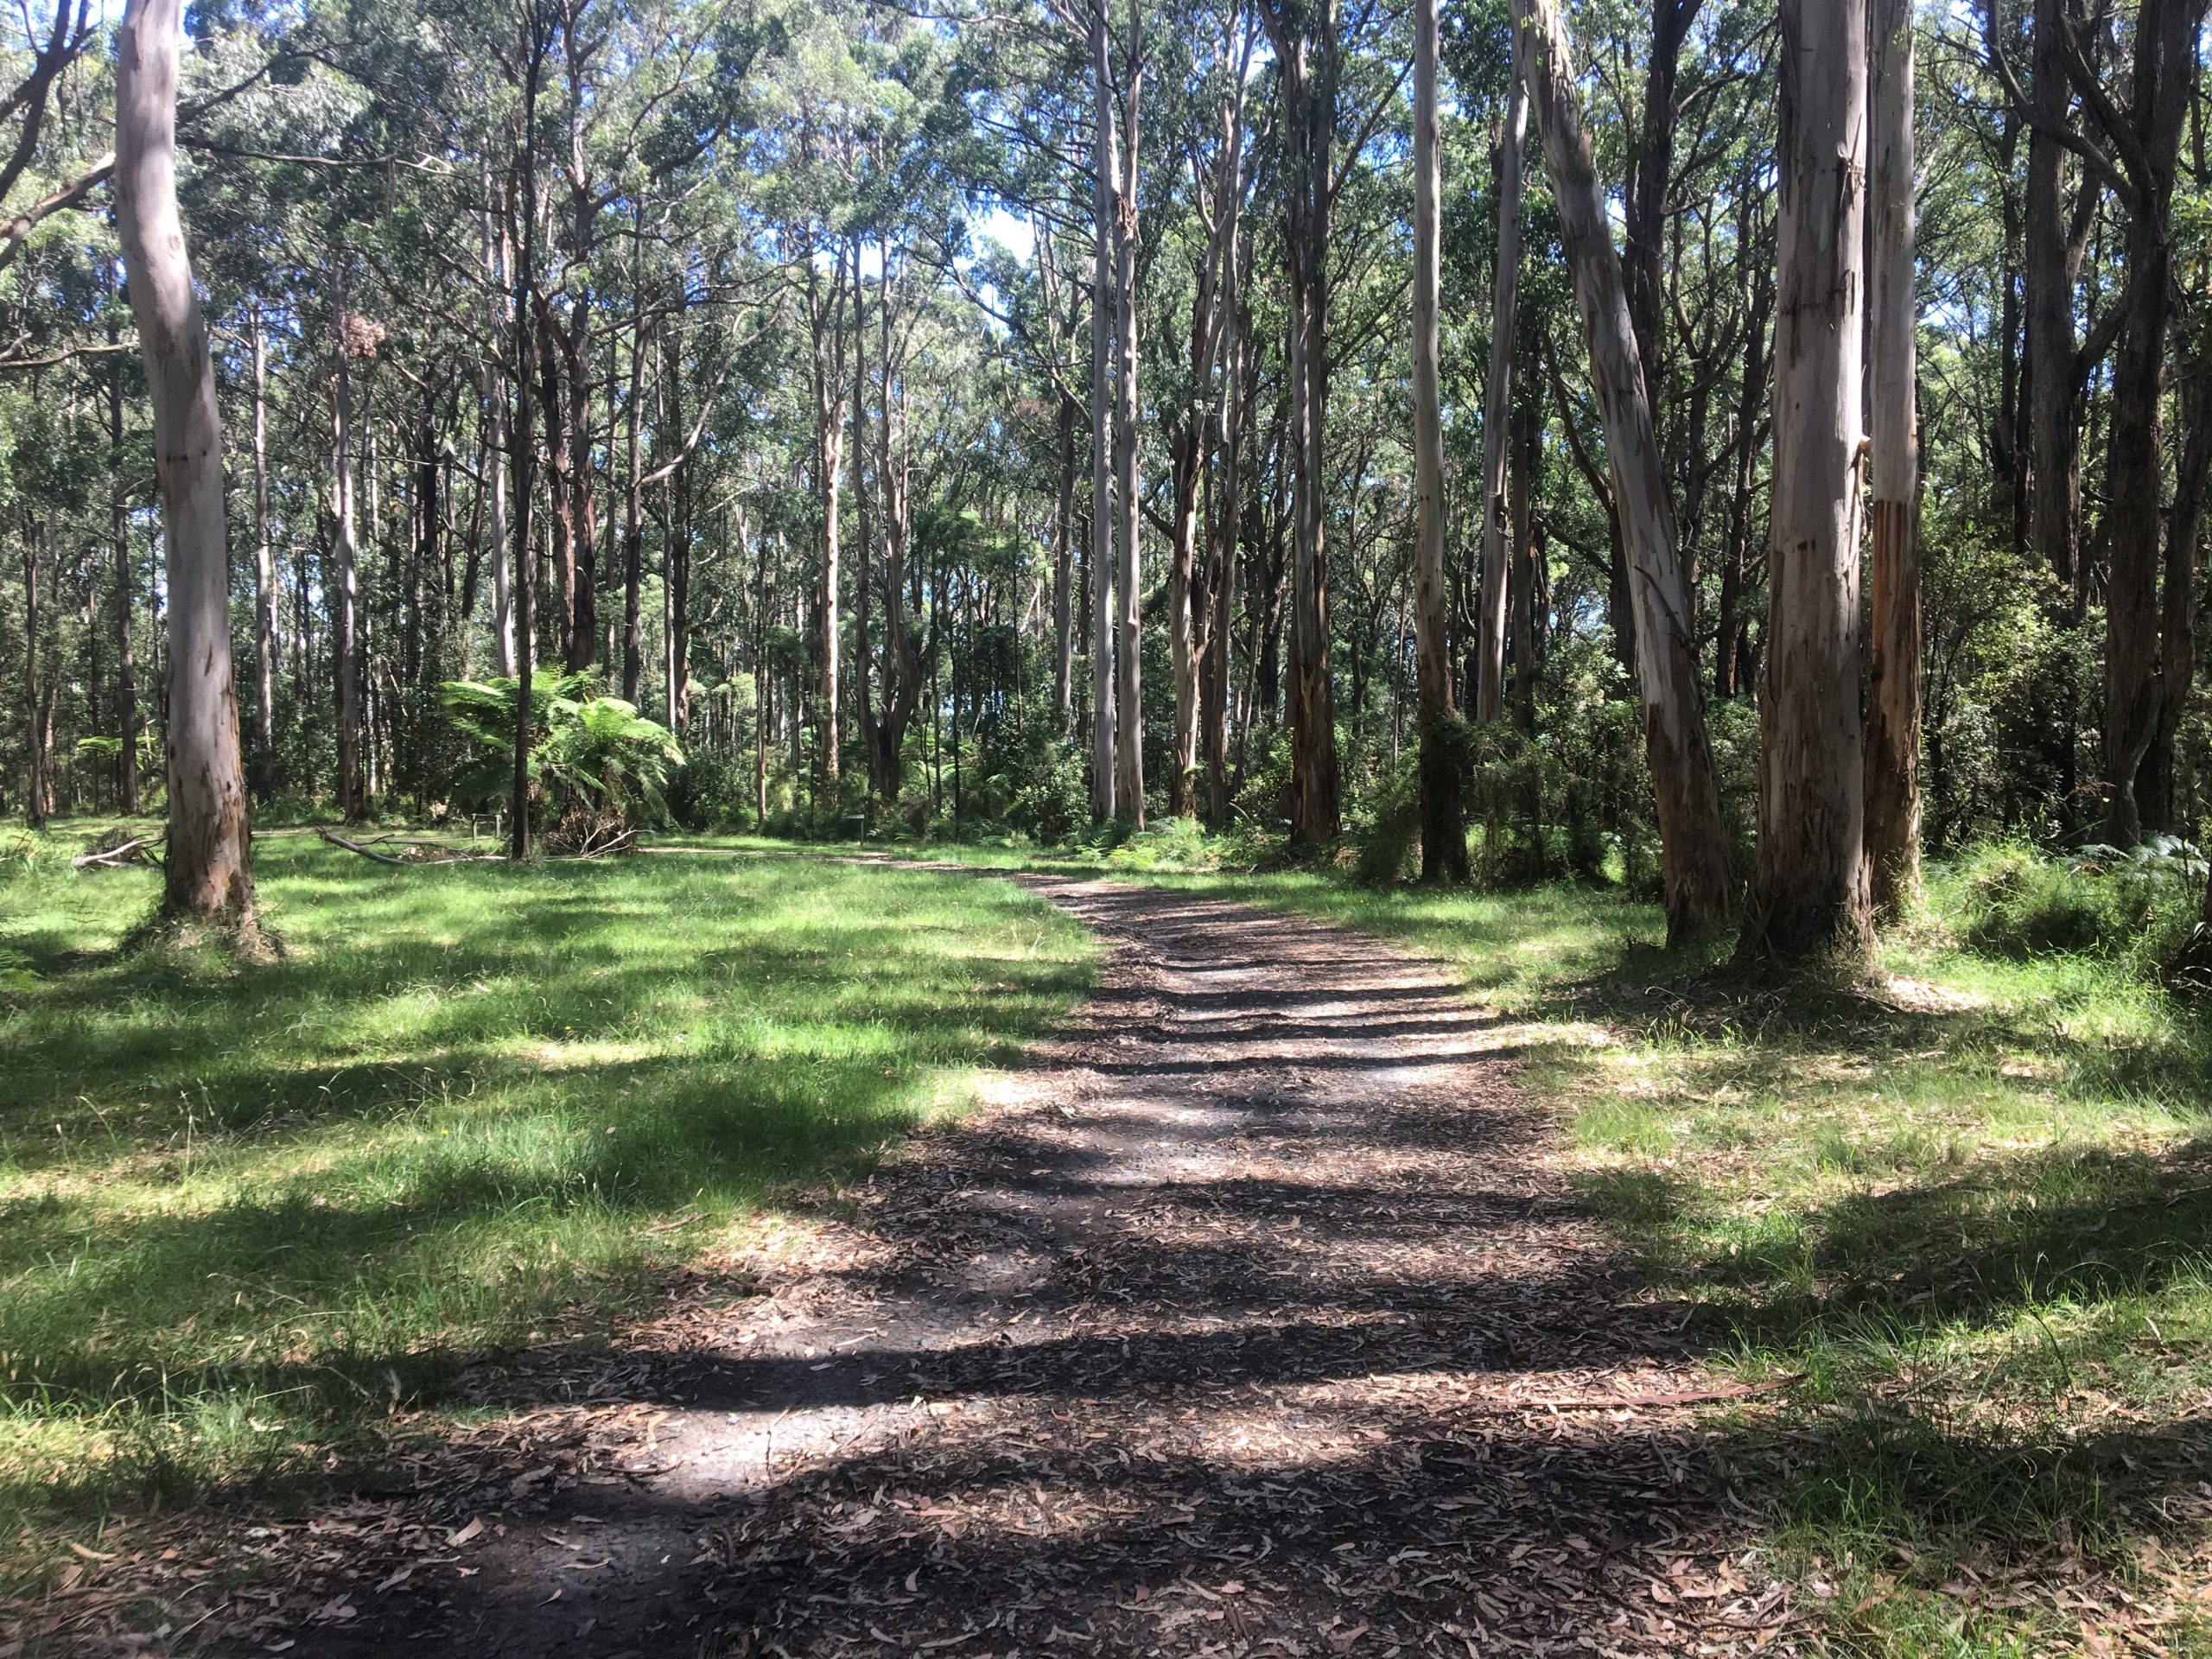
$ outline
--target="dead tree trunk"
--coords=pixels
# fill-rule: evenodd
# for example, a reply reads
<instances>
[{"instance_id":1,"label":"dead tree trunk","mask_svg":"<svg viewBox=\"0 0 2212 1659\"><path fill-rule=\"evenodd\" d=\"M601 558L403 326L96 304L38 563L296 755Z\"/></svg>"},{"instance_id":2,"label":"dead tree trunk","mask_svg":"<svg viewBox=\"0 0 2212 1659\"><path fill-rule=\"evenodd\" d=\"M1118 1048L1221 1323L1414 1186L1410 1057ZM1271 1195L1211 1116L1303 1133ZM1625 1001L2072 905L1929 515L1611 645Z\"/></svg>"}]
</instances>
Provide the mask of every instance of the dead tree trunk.
<instances>
[{"instance_id":1,"label":"dead tree trunk","mask_svg":"<svg viewBox=\"0 0 2212 1659\"><path fill-rule=\"evenodd\" d=\"M156 474L162 502L168 609L168 832L163 911L175 920L219 924L251 944L257 928L247 813L232 657L222 453L213 372L175 195L175 106L182 29L180 0L129 0L118 37L115 182L118 232L152 404Z\"/></svg>"},{"instance_id":2,"label":"dead tree trunk","mask_svg":"<svg viewBox=\"0 0 2212 1659\"><path fill-rule=\"evenodd\" d=\"M1824 0L1784 0L1782 15L1774 460L1769 549L1770 607L1761 722L1757 868L1741 951L1798 961L1836 946L1864 948L1869 927L1861 711L1859 566L1861 527L1866 154L1868 66L1866 8Z\"/></svg>"},{"instance_id":3,"label":"dead tree trunk","mask_svg":"<svg viewBox=\"0 0 2212 1659\"><path fill-rule=\"evenodd\" d=\"M1692 612L1609 219L1576 100L1568 43L1554 0L1512 0L1519 63L1544 149L1606 436L1613 499L1632 575L1631 595L1647 749L1655 791L1670 940L1710 936L1726 925L1733 899L1727 839L1698 677Z\"/></svg>"},{"instance_id":4,"label":"dead tree trunk","mask_svg":"<svg viewBox=\"0 0 2212 1659\"><path fill-rule=\"evenodd\" d=\"M1869 322L1872 494L1872 540L1868 717L1866 749L1866 842L1872 903L1878 911L1893 912L1916 900L1920 887L1919 838L1921 808L1918 772L1922 695L1921 599L1917 541L1918 448L1916 381L1916 346L1913 9L1910 0L1873 0L1870 7L1871 119Z\"/></svg>"}]
</instances>

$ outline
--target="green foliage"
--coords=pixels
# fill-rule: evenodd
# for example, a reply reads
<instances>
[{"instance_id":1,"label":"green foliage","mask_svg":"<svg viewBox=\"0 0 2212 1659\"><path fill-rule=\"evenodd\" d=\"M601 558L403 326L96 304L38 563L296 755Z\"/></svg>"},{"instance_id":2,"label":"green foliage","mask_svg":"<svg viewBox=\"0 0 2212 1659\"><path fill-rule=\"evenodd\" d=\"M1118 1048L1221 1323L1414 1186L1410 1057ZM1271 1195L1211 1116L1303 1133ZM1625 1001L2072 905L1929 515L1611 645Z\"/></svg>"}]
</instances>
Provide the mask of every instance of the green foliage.
<instances>
[{"instance_id":1,"label":"green foliage","mask_svg":"<svg viewBox=\"0 0 2212 1659\"><path fill-rule=\"evenodd\" d=\"M642 810L660 822L669 816L664 786L684 759L681 747L668 729L640 715L633 704L604 694L594 673L576 673L532 678L530 772L534 797L551 802L556 821L577 806L628 820ZM454 779L454 792L467 805L499 802L512 779L516 726L521 696L518 679L496 677L486 681L450 681L442 689L441 702L449 724L480 751Z\"/></svg>"},{"instance_id":2,"label":"green foliage","mask_svg":"<svg viewBox=\"0 0 2212 1659\"><path fill-rule=\"evenodd\" d=\"M1046 844L1057 845L1074 840L1089 824L1090 788L1087 757L1078 747L1056 737L1040 747L1033 755L1016 788L1008 814L1010 822Z\"/></svg>"},{"instance_id":3,"label":"green foliage","mask_svg":"<svg viewBox=\"0 0 2212 1659\"><path fill-rule=\"evenodd\" d=\"M721 750L693 751L667 791L670 816L678 823L692 830L755 829L753 756Z\"/></svg>"},{"instance_id":4,"label":"green foliage","mask_svg":"<svg viewBox=\"0 0 2212 1659\"><path fill-rule=\"evenodd\" d=\"M2068 858L2055 857L2022 842L1995 842L1971 849L1931 878L1931 902L1971 949L1987 955L2018 958L2066 953L2094 954L2140 971L2153 972L2171 957L2196 921L2206 876L2205 861L2194 847L2174 837L2160 836L2133 850L2093 845Z\"/></svg>"}]
</instances>

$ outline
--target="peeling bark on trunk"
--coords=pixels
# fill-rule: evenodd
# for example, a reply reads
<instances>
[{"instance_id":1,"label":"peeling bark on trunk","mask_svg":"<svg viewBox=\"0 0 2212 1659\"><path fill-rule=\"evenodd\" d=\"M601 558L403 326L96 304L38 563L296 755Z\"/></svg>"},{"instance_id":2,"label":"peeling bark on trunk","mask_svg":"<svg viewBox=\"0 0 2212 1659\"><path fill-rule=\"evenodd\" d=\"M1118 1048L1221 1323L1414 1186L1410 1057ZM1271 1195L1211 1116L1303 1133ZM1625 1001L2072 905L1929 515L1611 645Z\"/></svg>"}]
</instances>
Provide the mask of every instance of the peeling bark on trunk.
<instances>
[{"instance_id":1,"label":"peeling bark on trunk","mask_svg":"<svg viewBox=\"0 0 2212 1659\"><path fill-rule=\"evenodd\" d=\"M1921 604L1917 524L1919 467L1917 429L1913 6L1910 0L1870 0L1870 62L1869 329L1872 540L1866 772L1866 845L1872 902L1878 912L1893 912L1916 902L1921 888L1919 759L1922 696Z\"/></svg>"},{"instance_id":2,"label":"peeling bark on trunk","mask_svg":"<svg viewBox=\"0 0 2212 1659\"><path fill-rule=\"evenodd\" d=\"M1710 936L1727 924L1732 896L1726 828L1705 721L1688 596L1609 220L1574 96L1572 64L1555 0L1512 0L1520 71L1541 136L1607 439L1612 497L1630 568L1639 683L1660 836L1670 940Z\"/></svg>"},{"instance_id":3,"label":"peeling bark on trunk","mask_svg":"<svg viewBox=\"0 0 2212 1659\"><path fill-rule=\"evenodd\" d=\"M1796 962L1837 947L1864 949L1871 930L1866 855L1859 565L1865 448L1861 427L1868 70L1866 8L1824 0L1784 0L1782 9L1774 468L1770 525L1768 658L1762 694L1757 868L1740 952Z\"/></svg>"},{"instance_id":4,"label":"peeling bark on trunk","mask_svg":"<svg viewBox=\"0 0 2212 1659\"><path fill-rule=\"evenodd\" d=\"M220 924L250 944L257 929L248 821L232 656L222 453L213 372L175 195L175 105L182 30L179 0L129 0L118 35L116 195L118 226L152 404L156 473L162 502L169 629L168 750L168 811L163 910L173 919Z\"/></svg>"}]
</instances>

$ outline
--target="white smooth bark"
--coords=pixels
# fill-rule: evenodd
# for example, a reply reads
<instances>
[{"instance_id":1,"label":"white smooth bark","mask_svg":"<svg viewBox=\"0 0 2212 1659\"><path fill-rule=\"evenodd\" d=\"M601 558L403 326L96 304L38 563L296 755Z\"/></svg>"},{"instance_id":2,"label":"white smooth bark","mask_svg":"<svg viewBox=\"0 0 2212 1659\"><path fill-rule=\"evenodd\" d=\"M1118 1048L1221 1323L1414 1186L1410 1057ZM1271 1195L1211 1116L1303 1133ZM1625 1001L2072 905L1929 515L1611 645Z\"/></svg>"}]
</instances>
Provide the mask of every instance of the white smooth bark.
<instances>
[{"instance_id":1,"label":"white smooth bark","mask_svg":"<svg viewBox=\"0 0 2212 1659\"><path fill-rule=\"evenodd\" d=\"M1617 249L1575 94L1571 53L1555 0L1511 0L1518 70L1541 137L1605 430L1611 484L1629 565L1647 753L1653 780L1670 940L1712 934L1726 922L1733 899L1726 831L1705 720L1689 600Z\"/></svg>"},{"instance_id":2,"label":"white smooth bark","mask_svg":"<svg viewBox=\"0 0 2212 1659\"><path fill-rule=\"evenodd\" d=\"M1094 256L1092 283L1090 426L1093 448L1090 524L1092 784L1094 813L1103 821L1116 813L1115 553L1116 519L1113 504L1112 356L1115 348L1113 244L1117 165L1112 86L1104 0L1092 0L1088 28L1094 87Z\"/></svg>"},{"instance_id":3,"label":"white smooth bark","mask_svg":"<svg viewBox=\"0 0 2212 1659\"><path fill-rule=\"evenodd\" d=\"M156 475L162 502L168 626L168 833L163 912L175 919L218 923L250 939L257 925L231 641L222 449L214 379L205 323L198 303L175 191L175 108L181 41L181 0L128 0L118 37L116 199L118 233L152 404Z\"/></svg>"}]
</instances>

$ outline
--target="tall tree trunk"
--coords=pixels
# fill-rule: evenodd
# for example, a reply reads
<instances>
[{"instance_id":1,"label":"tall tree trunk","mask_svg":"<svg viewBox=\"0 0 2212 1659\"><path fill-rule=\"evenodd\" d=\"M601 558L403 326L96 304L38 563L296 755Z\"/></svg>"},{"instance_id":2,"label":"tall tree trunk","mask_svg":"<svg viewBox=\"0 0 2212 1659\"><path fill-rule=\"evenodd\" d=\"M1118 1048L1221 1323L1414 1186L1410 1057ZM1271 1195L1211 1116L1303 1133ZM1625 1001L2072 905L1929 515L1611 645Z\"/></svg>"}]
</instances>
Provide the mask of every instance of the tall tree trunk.
<instances>
[{"instance_id":1,"label":"tall tree trunk","mask_svg":"<svg viewBox=\"0 0 2212 1659\"><path fill-rule=\"evenodd\" d=\"M1094 94L1092 166L1094 184L1090 423L1092 446L1090 585L1091 597L1092 809L1101 821L1116 816L1116 781L1115 550L1117 517L1113 508L1114 442L1112 380L1115 334L1114 251L1117 200L1114 93L1104 0L1093 0L1087 26Z\"/></svg>"},{"instance_id":2,"label":"tall tree trunk","mask_svg":"<svg viewBox=\"0 0 2212 1659\"><path fill-rule=\"evenodd\" d=\"M169 638L168 745L168 821L162 909L175 920L221 924L251 944L257 928L246 801L232 658L222 450L213 367L175 197L175 106L182 29L180 0L128 0L118 37L115 189L118 233L152 404L156 474L162 500Z\"/></svg>"},{"instance_id":3,"label":"tall tree trunk","mask_svg":"<svg viewBox=\"0 0 2212 1659\"><path fill-rule=\"evenodd\" d=\"M869 791L884 799L882 732L874 714L872 668L874 528L870 521L865 481L868 460L866 409L868 336L861 260L861 236L856 233L850 240L854 342L850 404L849 474L857 565L855 585L855 685ZM880 269L887 279L890 257L889 246L880 243ZM887 360L884 372L887 386L891 374ZM879 303L879 322L884 308Z\"/></svg>"},{"instance_id":4,"label":"tall tree trunk","mask_svg":"<svg viewBox=\"0 0 2212 1659\"><path fill-rule=\"evenodd\" d=\"M1341 830L1341 792L1332 679L1325 531L1326 410L1329 377L1328 293L1331 215L1339 70L1337 0L1294 6L1287 0L1262 0L1262 14L1275 51L1287 158L1284 197L1289 296L1287 373L1292 396L1291 438L1294 531L1290 577L1291 834L1294 843L1313 847L1333 840Z\"/></svg>"},{"instance_id":5,"label":"tall tree trunk","mask_svg":"<svg viewBox=\"0 0 2212 1659\"><path fill-rule=\"evenodd\" d=\"M2176 827L2175 742L2194 687L2197 606L2196 588L2196 553L2203 520L2209 475L2212 474L2212 369L2200 353L2192 356L2178 397L2182 431L2174 498L2166 533L2161 632L2159 715L2157 729L2138 778L2138 798L2147 830L2171 831Z\"/></svg>"},{"instance_id":6,"label":"tall tree trunk","mask_svg":"<svg viewBox=\"0 0 2212 1659\"><path fill-rule=\"evenodd\" d=\"M519 863L531 853L531 796L530 758L534 741L532 684L537 653L533 613L537 578L533 482L535 455L530 365L533 330L531 304L536 284L537 213L536 133L537 105L548 42L543 9L533 1L524 10L523 110L515 166L518 251L511 271L512 353L516 372L514 419L512 425L514 530L512 587L518 694L510 791L510 857Z\"/></svg>"},{"instance_id":7,"label":"tall tree trunk","mask_svg":"<svg viewBox=\"0 0 2212 1659\"><path fill-rule=\"evenodd\" d=\"M1137 298L1139 116L1143 64L1140 0L1128 0L1128 38L1125 48L1122 168L1114 203L1116 378L1114 428L1116 453L1116 510L1119 518L1116 582L1116 701L1119 709L1115 750L1115 813L1118 821L1135 830L1144 826L1141 627L1139 389L1139 324Z\"/></svg>"},{"instance_id":8,"label":"tall tree trunk","mask_svg":"<svg viewBox=\"0 0 2212 1659\"><path fill-rule=\"evenodd\" d=\"M1243 449L1253 389L1249 381L1246 358L1247 325L1243 310L1243 267L1237 240L1232 236L1224 266L1221 435L1211 531L1214 540L1208 589L1211 615L1202 665L1201 718L1209 789L1208 820L1217 831L1229 828L1232 807L1228 737L1230 712L1230 658L1241 575Z\"/></svg>"},{"instance_id":9,"label":"tall tree trunk","mask_svg":"<svg viewBox=\"0 0 2212 1659\"><path fill-rule=\"evenodd\" d=\"M842 463L843 411L842 404L843 266L839 259L833 290L826 302L819 293L819 277L810 261L806 277L812 335L815 409L814 482L820 516L821 586L818 608L821 703L818 758L824 804L834 813L837 805L840 779L841 622L840 619L841 544L839 474Z\"/></svg>"},{"instance_id":10,"label":"tall tree trunk","mask_svg":"<svg viewBox=\"0 0 2212 1659\"><path fill-rule=\"evenodd\" d=\"M1665 296L1661 255L1669 219L1667 210L1677 115L1676 89L1681 51L1703 0L1653 0L1653 28L1645 78L1644 97L1624 205L1624 285L1647 390L1659 386Z\"/></svg>"},{"instance_id":11,"label":"tall tree trunk","mask_svg":"<svg viewBox=\"0 0 2212 1659\"><path fill-rule=\"evenodd\" d=\"M482 368L489 501L493 595L493 633L496 670L504 677L516 673L515 632L512 613L512 556L508 543L506 477L506 386L499 348L486 351ZM505 281L499 256L505 239L495 234L489 157L480 165L480 182L486 205L482 219L483 256L488 285L495 296L501 296ZM490 321L495 337L507 323L505 297L494 297Z\"/></svg>"},{"instance_id":12,"label":"tall tree trunk","mask_svg":"<svg viewBox=\"0 0 2212 1659\"><path fill-rule=\"evenodd\" d=\"M641 315L632 328L626 430L627 474L625 498L624 564L624 626L622 663L622 697L635 706L640 692L643 668L641 466L639 444L640 403L648 329Z\"/></svg>"},{"instance_id":13,"label":"tall tree trunk","mask_svg":"<svg viewBox=\"0 0 2212 1659\"><path fill-rule=\"evenodd\" d=\"M338 285L334 331L335 359L332 383L332 514L337 565L337 607L334 643L338 714L338 805L346 821L358 822L364 814L362 739L362 677L360 665L359 585L353 442L352 347L343 282Z\"/></svg>"},{"instance_id":14,"label":"tall tree trunk","mask_svg":"<svg viewBox=\"0 0 2212 1659\"><path fill-rule=\"evenodd\" d=\"M2079 469L2076 410L2080 398L2074 299L2082 249L2069 235L2063 148L2055 134L2069 124L2072 97L2064 63L2065 0L2037 0L2033 35L2031 132L2026 182L2024 303L2027 339L2031 465L2030 537L2036 551L2063 588L2078 591Z\"/></svg>"},{"instance_id":15,"label":"tall tree trunk","mask_svg":"<svg viewBox=\"0 0 2212 1659\"><path fill-rule=\"evenodd\" d=\"M1054 632L1054 697L1063 737L1070 731L1072 719L1073 623L1071 611L1075 472L1074 429L1077 410L1073 399L1064 393L1058 397L1056 435L1058 461L1058 483L1055 505L1052 601Z\"/></svg>"},{"instance_id":16,"label":"tall tree trunk","mask_svg":"<svg viewBox=\"0 0 2212 1659\"><path fill-rule=\"evenodd\" d=\"M1774 467L1770 526L1768 656L1761 705L1758 859L1742 951L1797 961L1836 946L1864 947L1870 924L1866 856L1859 567L1861 526L1866 155L1868 67L1866 8L1824 0L1784 0L1782 11Z\"/></svg>"},{"instance_id":17,"label":"tall tree trunk","mask_svg":"<svg viewBox=\"0 0 2212 1659\"><path fill-rule=\"evenodd\" d=\"M1717 697L1732 700L1739 695L1748 679L1742 659L1742 607L1749 575L1755 485L1762 424L1758 411L1767 404L1768 330L1774 301L1770 270L1763 264L1752 271L1735 408L1733 482L1727 518L1716 626L1714 691ZM1749 203L1738 217L1738 246L1751 245Z\"/></svg>"},{"instance_id":18,"label":"tall tree trunk","mask_svg":"<svg viewBox=\"0 0 2212 1659\"><path fill-rule=\"evenodd\" d=\"M2112 383L2105 528L2109 564L2106 587L2105 836L2113 844L2129 848L2143 838L2146 827L2138 791L2139 773L2161 724L2160 613L2162 460L2159 427L2171 278L2171 211L2179 137L2189 105L2195 67L2193 41L2205 10L2204 0L2142 0L2133 38L2133 96L2126 119L2132 130L2133 201L2129 205L2125 309Z\"/></svg>"},{"instance_id":19,"label":"tall tree trunk","mask_svg":"<svg viewBox=\"0 0 2212 1659\"><path fill-rule=\"evenodd\" d=\"M140 724L132 617L135 603L135 586L125 496L120 468L124 431L122 384L119 376L111 373L108 382L111 464L111 539L115 575L118 653L117 696L118 729L123 746L119 768L120 798L124 813L135 816L140 810L139 766ZM304 585L302 582L300 605L305 610Z\"/></svg>"},{"instance_id":20,"label":"tall tree trunk","mask_svg":"<svg viewBox=\"0 0 2212 1659\"><path fill-rule=\"evenodd\" d=\"M918 572L911 571L912 504L908 427L903 404L905 340L912 337L894 331L895 313L892 250L886 245L879 272L879 361L882 367L876 426L876 469L883 549L879 589L883 603L883 712L874 734L886 800L895 806L904 790L904 740L918 710L922 692L921 651L909 606L919 607ZM1063 449L1063 493L1072 493L1072 449Z\"/></svg>"},{"instance_id":21,"label":"tall tree trunk","mask_svg":"<svg viewBox=\"0 0 2212 1659\"><path fill-rule=\"evenodd\" d=\"M1868 317L1872 531L1865 836L1872 904L1878 911L1893 912L1916 900L1920 889L1920 817L1919 759L1922 693L1921 598L1916 524L1919 482L1917 428L1913 6L1910 0L1870 0L1871 76Z\"/></svg>"},{"instance_id":22,"label":"tall tree trunk","mask_svg":"<svg viewBox=\"0 0 2212 1659\"><path fill-rule=\"evenodd\" d=\"M1414 117L1414 219L1411 376L1414 406L1415 486L1414 619L1423 878L1463 882L1470 874L1463 803L1465 780L1446 724L1453 712L1446 579L1446 535L1440 378L1440 208L1441 177L1438 117L1439 0L1415 0ZM1512 101L1525 106L1516 75Z\"/></svg>"},{"instance_id":23,"label":"tall tree trunk","mask_svg":"<svg viewBox=\"0 0 2212 1659\"><path fill-rule=\"evenodd\" d=\"M277 778L273 717L276 671L276 582L269 525L269 476L267 461L265 336L258 302L251 307L250 325L253 389L252 445L254 475L257 705L257 766L258 792L264 801L274 793Z\"/></svg>"},{"instance_id":24,"label":"tall tree trunk","mask_svg":"<svg viewBox=\"0 0 2212 1659\"><path fill-rule=\"evenodd\" d=\"M1605 432L1613 499L1634 581L1630 597L1637 639L1637 667L1661 842L1669 938L1677 941L1718 933L1728 921L1732 895L1726 832L1705 720L1689 595L1676 550L1675 528L1606 209L1573 92L1573 67L1556 0L1511 0L1522 75L1542 142Z\"/></svg>"},{"instance_id":25,"label":"tall tree trunk","mask_svg":"<svg viewBox=\"0 0 2212 1659\"><path fill-rule=\"evenodd\" d=\"M1198 741L1198 652L1201 638L1193 604L1200 604L1197 551L1200 484L1205 464L1208 424L1200 408L1188 407L1170 437L1172 515L1168 578L1169 644L1174 709L1166 806L1171 817L1195 816L1196 804L1192 785Z\"/></svg>"},{"instance_id":26,"label":"tall tree trunk","mask_svg":"<svg viewBox=\"0 0 2212 1659\"><path fill-rule=\"evenodd\" d=\"M54 809L51 774L51 723L41 716L51 706L42 696L39 666L40 636L43 625L39 588L41 528L26 518L22 525L22 562L25 598L23 672L27 742L25 817L31 829L43 829Z\"/></svg>"},{"instance_id":27,"label":"tall tree trunk","mask_svg":"<svg viewBox=\"0 0 2212 1659\"><path fill-rule=\"evenodd\" d=\"M1516 399L1515 460L1511 486L1512 533L1509 588L1510 634L1512 674L1510 703L1514 718L1524 733L1534 733L1535 721L1535 680L1550 598L1541 531L1535 512L1535 488L1541 474L1543 431L1540 399L1530 386Z\"/></svg>"},{"instance_id":28,"label":"tall tree trunk","mask_svg":"<svg viewBox=\"0 0 2212 1659\"><path fill-rule=\"evenodd\" d=\"M1492 289L1492 321L1484 407L1483 496L1484 501L1474 699L1477 721L1492 722L1503 716L1507 601L1507 503L1505 489L1513 384L1512 362L1516 336L1524 144L1528 115L1528 89L1517 69L1513 74L1494 165L1497 205L1497 238Z\"/></svg>"}]
</instances>

